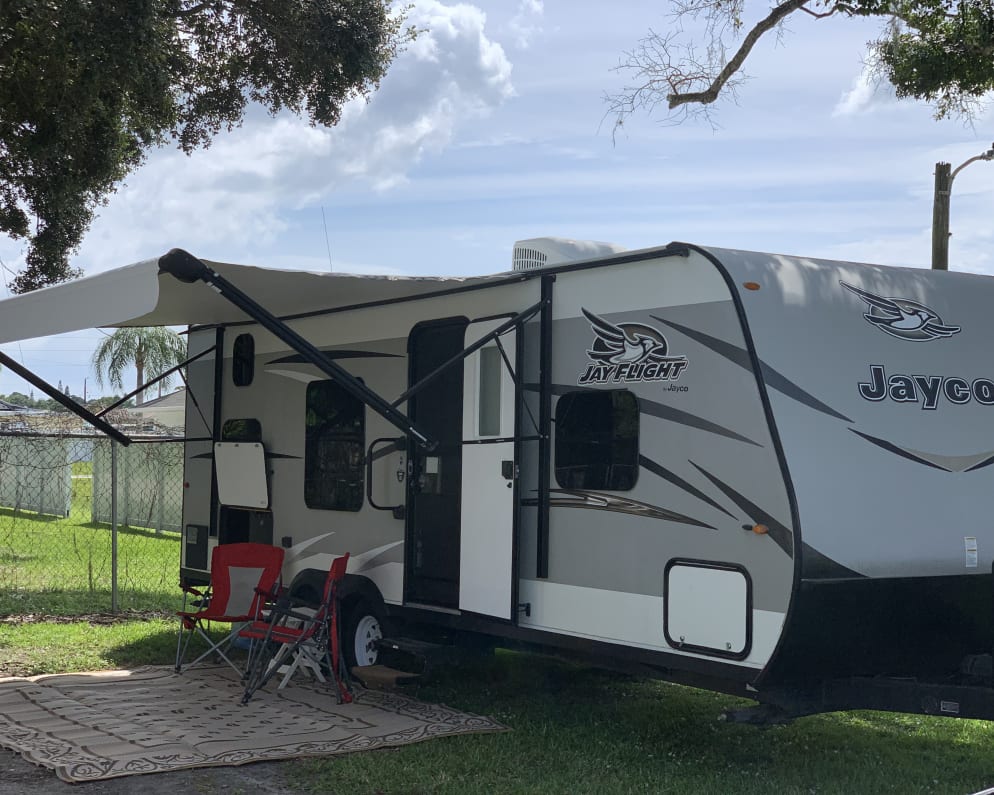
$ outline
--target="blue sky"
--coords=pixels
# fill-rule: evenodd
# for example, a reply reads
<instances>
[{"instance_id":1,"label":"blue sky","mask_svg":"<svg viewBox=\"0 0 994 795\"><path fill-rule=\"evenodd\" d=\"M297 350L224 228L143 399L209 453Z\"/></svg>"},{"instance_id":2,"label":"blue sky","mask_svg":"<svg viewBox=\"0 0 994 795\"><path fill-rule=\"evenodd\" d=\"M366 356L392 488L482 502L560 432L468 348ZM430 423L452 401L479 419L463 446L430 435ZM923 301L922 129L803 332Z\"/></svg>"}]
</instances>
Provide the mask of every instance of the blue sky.
<instances>
[{"instance_id":1,"label":"blue sky","mask_svg":"<svg viewBox=\"0 0 994 795\"><path fill-rule=\"evenodd\" d=\"M315 129L296 119L252 112L243 127L190 158L171 150L155 151L102 210L74 261L89 274L155 256L177 245L203 257L283 268L421 274L474 274L507 270L514 240L546 235L608 241L634 249L682 240L708 245L923 267L929 263L933 170L939 159L957 164L993 145L994 112L988 110L970 125L958 120L935 122L927 106L899 100L861 77L866 42L879 32L873 21L792 19L782 38L761 41L746 65L751 78L738 92L738 102L717 106L713 126L702 120L667 126L660 117L634 116L615 137L603 97L624 85L627 77L613 68L649 29L668 30L665 4L632 0L478 0L468 3L416 0L412 19L426 31L397 61L370 102L350 105L336 130ZM951 268L994 274L994 162L966 168L956 179L952 205ZM101 336L93 331L1 347L45 377L96 393L88 358ZM0 258L14 269L23 260L22 246L0 237ZM27 389L13 374L0 371L0 393Z\"/></svg>"}]
</instances>

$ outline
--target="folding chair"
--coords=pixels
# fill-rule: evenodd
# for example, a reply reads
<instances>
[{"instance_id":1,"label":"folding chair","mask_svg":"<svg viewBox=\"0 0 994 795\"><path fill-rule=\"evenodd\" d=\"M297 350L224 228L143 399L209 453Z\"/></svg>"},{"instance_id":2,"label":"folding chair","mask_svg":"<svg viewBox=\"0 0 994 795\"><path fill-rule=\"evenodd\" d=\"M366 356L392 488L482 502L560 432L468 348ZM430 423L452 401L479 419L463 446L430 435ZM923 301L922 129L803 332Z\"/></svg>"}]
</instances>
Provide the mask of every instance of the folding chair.
<instances>
[{"instance_id":1,"label":"folding chair","mask_svg":"<svg viewBox=\"0 0 994 795\"><path fill-rule=\"evenodd\" d=\"M324 681L322 670L329 670L335 681L338 704L353 701L347 683L338 622L338 588L346 572L349 552L333 561L326 579L321 602L315 610L304 610L292 607L288 593L284 595L270 608L268 620L257 620L242 628L237 635L252 640L252 650L245 677L246 685L241 704L247 704L255 692L261 688L287 664L288 668L278 689L284 687L295 671L304 666L314 672L320 681Z\"/></svg>"},{"instance_id":2,"label":"folding chair","mask_svg":"<svg viewBox=\"0 0 994 795\"><path fill-rule=\"evenodd\" d=\"M242 670L230 660L226 652L244 624L259 619L267 602L275 597L285 552L283 548L257 543L234 543L217 546L212 553L210 583L204 591L182 584L184 592L184 610L177 612L180 622L175 669L177 673L182 670L189 643L198 634L208 645L208 649L184 667L188 668L215 653L241 675ZM204 625L212 621L233 624L231 631L222 639L216 642L205 631ZM196 611L186 611L186 601L191 595L199 598Z\"/></svg>"}]
</instances>

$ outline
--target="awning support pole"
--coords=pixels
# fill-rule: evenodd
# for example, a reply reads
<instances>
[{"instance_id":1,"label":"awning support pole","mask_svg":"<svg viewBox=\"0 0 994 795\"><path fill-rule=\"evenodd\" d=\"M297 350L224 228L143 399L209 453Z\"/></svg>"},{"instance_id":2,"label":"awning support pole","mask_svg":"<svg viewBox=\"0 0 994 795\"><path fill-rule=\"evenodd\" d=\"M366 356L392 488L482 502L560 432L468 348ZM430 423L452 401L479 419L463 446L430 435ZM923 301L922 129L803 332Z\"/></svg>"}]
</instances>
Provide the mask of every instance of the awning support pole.
<instances>
[{"instance_id":1,"label":"awning support pole","mask_svg":"<svg viewBox=\"0 0 994 795\"><path fill-rule=\"evenodd\" d=\"M205 282L221 295L335 381L348 392L368 406L424 448L433 449L438 444L417 428L409 418L349 373L302 336L196 257L181 249L172 249L159 259L160 272L168 273L184 283L192 283L199 280Z\"/></svg>"},{"instance_id":2,"label":"awning support pole","mask_svg":"<svg viewBox=\"0 0 994 795\"><path fill-rule=\"evenodd\" d=\"M120 431L95 415L76 401L62 393L55 387L5 354L0 350L0 363L59 403L67 409L104 434L126 446L131 443L131 439Z\"/></svg>"},{"instance_id":3,"label":"awning support pole","mask_svg":"<svg viewBox=\"0 0 994 795\"><path fill-rule=\"evenodd\" d=\"M111 405L100 411L96 416L101 417L122 405L141 392L158 383L189 364L212 352L216 348L212 347L182 362L143 384Z\"/></svg>"}]
</instances>

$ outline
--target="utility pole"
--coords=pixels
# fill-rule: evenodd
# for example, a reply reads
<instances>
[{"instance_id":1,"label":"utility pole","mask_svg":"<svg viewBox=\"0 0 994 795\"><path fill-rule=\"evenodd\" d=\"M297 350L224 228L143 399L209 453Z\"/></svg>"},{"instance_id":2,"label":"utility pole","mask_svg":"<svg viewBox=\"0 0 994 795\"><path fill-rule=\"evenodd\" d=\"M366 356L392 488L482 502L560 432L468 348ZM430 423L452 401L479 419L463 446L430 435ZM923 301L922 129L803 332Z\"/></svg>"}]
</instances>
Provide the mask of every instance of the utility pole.
<instances>
[{"instance_id":1,"label":"utility pole","mask_svg":"<svg viewBox=\"0 0 994 795\"><path fill-rule=\"evenodd\" d=\"M936 162L934 189L932 236L932 270L948 270L948 262L950 215L950 203L953 181L958 173L968 165L979 160L994 161L994 143L990 149L965 161L952 171L950 163Z\"/></svg>"}]
</instances>

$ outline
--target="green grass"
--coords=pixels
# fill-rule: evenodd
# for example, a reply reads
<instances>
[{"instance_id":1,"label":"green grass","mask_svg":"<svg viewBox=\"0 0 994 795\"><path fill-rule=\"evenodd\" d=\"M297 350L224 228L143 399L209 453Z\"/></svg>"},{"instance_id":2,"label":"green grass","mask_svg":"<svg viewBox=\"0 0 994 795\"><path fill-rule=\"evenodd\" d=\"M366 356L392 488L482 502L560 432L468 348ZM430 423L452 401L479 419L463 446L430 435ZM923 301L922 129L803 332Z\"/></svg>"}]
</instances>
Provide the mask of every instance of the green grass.
<instances>
[{"instance_id":1,"label":"green grass","mask_svg":"<svg viewBox=\"0 0 994 795\"><path fill-rule=\"evenodd\" d=\"M830 714L799 719L791 725L762 728L721 722L722 711L747 703L735 698L649 680L642 680L543 657L500 651L494 656L439 670L430 681L405 691L424 700L492 716L512 729L506 733L442 738L397 749L286 763L286 773L295 788L304 792L366 795L412 795L416 793L709 793L724 795L859 795L863 793L971 793L994 783L994 723L864 712ZM173 663L176 623L156 619L100 625L85 623L0 623L0 672L21 675Z\"/></svg>"},{"instance_id":2,"label":"green grass","mask_svg":"<svg viewBox=\"0 0 994 795\"><path fill-rule=\"evenodd\" d=\"M92 480L82 477L72 479L73 492L69 517L58 517L0 507L0 615L23 614L72 615L106 611L111 609L112 535L109 525L91 522ZM177 533L159 533L139 528L119 527L117 541L119 606L126 609L173 610L179 606L181 599L178 583L180 540ZM90 464L77 462L72 467L85 469Z\"/></svg>"},{"instance_id":3,"label":"green grass","mask_svg":"<svg viewBox=\"0 0 994 795\"><path fill-rule=\"evenodd\" d=\"M453 737L396 750L297 763L290 772L292 780L306 791L326 793L700 793L743 794L966 793L994 784L994 723L874 713L844 713L803 718L790 725L766 728L730 724L719 720L724 710L747 703L730 697L654 681L636 679L536 656L499 652L494 659L444 671L436 680L410 691L422 699L494 716L514 730L506 734Z\"/></svg>"}]
</instances>

